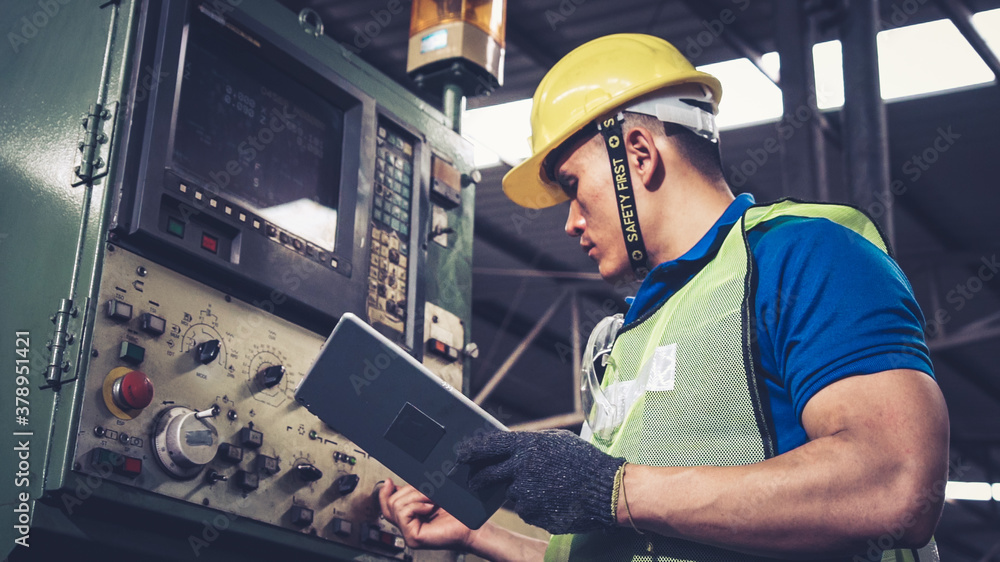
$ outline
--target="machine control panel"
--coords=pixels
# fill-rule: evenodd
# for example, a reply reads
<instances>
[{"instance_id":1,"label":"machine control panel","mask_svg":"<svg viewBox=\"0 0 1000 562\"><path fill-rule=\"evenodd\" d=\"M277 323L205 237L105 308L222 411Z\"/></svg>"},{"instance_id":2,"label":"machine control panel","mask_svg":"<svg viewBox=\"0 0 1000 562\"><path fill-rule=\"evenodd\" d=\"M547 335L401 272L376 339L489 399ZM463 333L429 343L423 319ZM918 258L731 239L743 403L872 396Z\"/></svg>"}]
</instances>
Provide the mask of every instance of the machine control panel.
<instances>
[{"instance_id":1,"label":"machine control panel","mask_svg":"<svg viewBox=\"0 0 1000 562\"><path fill-rule=\"evenodd\" d=\"M302 408L293 400L293 391L318 353L324 337L263 311L264 302L253 306L156 264L120 247L110 246L107 255L101 291L102 309L95 322L91 374L87 378L75 449L76 470L314 537L310 539L335 541L386 558L453 561L456 555L445 552L412 552L406 549L396 529L381 518L374 492L377 483L392 474L361 449Z\"/></svg>"},{"instance_id":2,"label":"machine control panel","mask_svg":"<svg viewBox=\"0 0 1000 562\"><path fill-rule=\"evenodd\" d=\"M410 230L414 184L414 142L408 135L384 120L380 120L377 133L376 162L374 190L373 219L371 223L369 283L367 301L368 320L373 324L401 335L405 333L408 305L410 246Z\"/></svg>"}]
</instances>

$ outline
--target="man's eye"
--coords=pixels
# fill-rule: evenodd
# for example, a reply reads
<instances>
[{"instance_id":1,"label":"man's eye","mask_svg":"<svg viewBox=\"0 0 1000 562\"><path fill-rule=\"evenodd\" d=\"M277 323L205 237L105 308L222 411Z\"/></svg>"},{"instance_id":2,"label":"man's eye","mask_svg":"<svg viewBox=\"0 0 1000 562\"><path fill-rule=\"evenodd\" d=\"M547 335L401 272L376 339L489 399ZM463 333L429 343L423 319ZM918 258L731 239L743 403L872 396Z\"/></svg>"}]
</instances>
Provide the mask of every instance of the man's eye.
<instances>
[{"instance_id":1,"label":"man's eye","mask_svg":"<svg viewBox=\"0 0 1000 562\"><path fill-rule=\"evenodd\" d=\"M571 199L576 198L577 186L577 181L560 181L559 184L564 193Z\"/></svg>"}]
</instances>

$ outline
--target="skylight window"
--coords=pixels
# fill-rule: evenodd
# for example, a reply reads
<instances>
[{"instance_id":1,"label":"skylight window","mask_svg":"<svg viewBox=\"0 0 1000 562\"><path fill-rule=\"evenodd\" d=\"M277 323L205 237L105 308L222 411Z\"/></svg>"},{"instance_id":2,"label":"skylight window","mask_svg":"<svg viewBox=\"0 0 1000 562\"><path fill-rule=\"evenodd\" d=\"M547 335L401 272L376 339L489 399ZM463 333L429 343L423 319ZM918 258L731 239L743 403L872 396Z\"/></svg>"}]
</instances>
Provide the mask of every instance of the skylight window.
<instances>
[{"instance_id":1,"label":"skylight window","mask_svg":"<svg viewBox=\"0 0 1000 562\"><path fill-rule=\"evenodd\" d=\"M882 96L887 101L921 95L926 95L991 82L994 75L949 19L881 31L878 36L880 77ZM717 122L722 130L778 120L782 113L781 91L747 59L743 58L697 67L719 78L724 91ZM463 129L476 146L476 166L485 167L503 162L514 165L530 156L529 144L531 99L472 110L465 113ZM844 100L844 89L841 45L838 40L815 44L813 52L816 75L817 105L821 110L842 107ZM973 24L995 52L1000 53L1000 9L978 13L973 16ZM779 68L778 54L772 52L764 55L763 63L777 75Z\"/></svg>"},{"instance_id":2,"label":"skylight window","mask_svg":"<svg viewBox=\"0 0 1000 562\"><path fill-rule=\"evenodd\" d=\"M531 98L467 111L463 117L463 130L466 136L472 139L475 145L475 161L477 167L486 167L479 162L491 165L498 165L501 161L510 164L515 164L527 158L531 153L529 141L530 135L530 115L532 104Z\"/></svg>"},{"instance_id":3,"label":"skylight window","mask_svg":"<svg viewBox=\"0 0 1000 562\"><path fill-rule=\"evenodd\" d=\"M889 100L943 91L993 81L992 73L950 20L938 20L881 32L878 37L880 78L883 99Z\"/></svg>"},{"instance_id":4,"label":"skylight window","mask_svg":"<svg viewBox=\"0 0 1000 562\"><path fill-rule=\"evenodd\" d=\"M746 58L742 58L698 67L697 68L718 78L722 84L723 94L717 119L717 123L721 129L732 129L752 123L774 120L782 114L782 101L780 89ZM764 56L764 61L777 75L778 57L776 53L769 53Z\"/></svg>"}]
</instances>

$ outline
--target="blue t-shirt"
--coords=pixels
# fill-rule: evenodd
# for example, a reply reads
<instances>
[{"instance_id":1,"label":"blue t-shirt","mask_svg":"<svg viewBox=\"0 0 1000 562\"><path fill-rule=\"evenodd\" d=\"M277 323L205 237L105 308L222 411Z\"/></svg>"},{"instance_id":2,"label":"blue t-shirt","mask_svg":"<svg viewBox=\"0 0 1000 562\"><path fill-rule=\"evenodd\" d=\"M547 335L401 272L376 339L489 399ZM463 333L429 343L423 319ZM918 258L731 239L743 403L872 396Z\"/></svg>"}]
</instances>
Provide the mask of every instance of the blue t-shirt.
<instances>
[{"instance_id":1,"label":"blue t-shirt","mask_svg":"<svg viewBox=\"0 0 1000 562\"><path fill-rule=\"evenodd\" d=\"M894 260L855 232L824 218L782 217L759 224L747 236L757 268L756 293L754 308L762 374L766 380L767 400L776 435L779 455L803 444L808 440L800 421L805 404L823 387L846 377L895 369L912 369L933 375L929 352L923 337L923 317L908 281ZM624 319L627 324L643 318L676 293L716 255L728 231L755 201L750 194L738 196L703 238L683 256L655 267L642 283Z\"/></svg>"}]
</instances>

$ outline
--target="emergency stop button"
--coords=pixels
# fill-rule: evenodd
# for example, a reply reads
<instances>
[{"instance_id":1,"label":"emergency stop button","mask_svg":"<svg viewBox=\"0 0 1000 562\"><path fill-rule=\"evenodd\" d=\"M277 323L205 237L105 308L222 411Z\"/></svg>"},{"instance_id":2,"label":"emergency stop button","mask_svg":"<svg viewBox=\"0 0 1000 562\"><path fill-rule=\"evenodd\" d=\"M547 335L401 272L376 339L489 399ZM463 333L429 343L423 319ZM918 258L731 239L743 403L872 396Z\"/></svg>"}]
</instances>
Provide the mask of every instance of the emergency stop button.
<instances>
[{"instance_id":1,"label":"emergency stop button","mask_svg":"<svg viewBox=\"0 0 1000 562\"><path fill-rule=\"evenodd\" d=\"M112 397L116 406L124 410L140 410L146 407L152 402L154 390L152 383L142 371L133 370L116 380L112 388Z\"/></svg>"}]
</instances>

